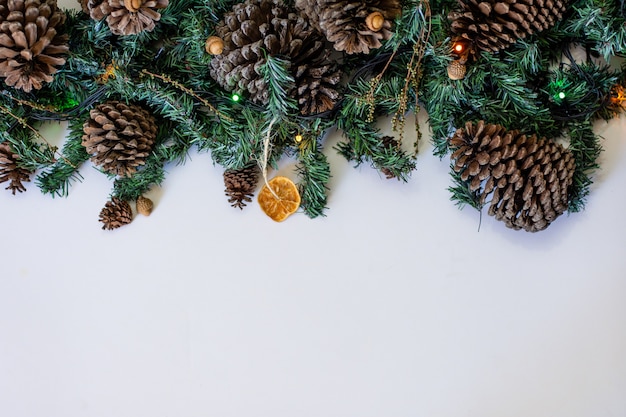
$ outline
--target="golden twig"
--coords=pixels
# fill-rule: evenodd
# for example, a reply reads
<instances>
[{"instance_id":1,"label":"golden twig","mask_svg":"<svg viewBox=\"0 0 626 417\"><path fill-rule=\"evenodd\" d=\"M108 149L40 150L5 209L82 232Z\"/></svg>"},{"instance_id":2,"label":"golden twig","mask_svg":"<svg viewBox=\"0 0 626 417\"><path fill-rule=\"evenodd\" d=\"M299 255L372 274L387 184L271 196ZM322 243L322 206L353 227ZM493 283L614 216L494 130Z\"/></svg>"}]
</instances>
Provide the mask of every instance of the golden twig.
<instances>
[{"instance_id":1,"label":"golden twig","mask_svg":"<svg viewBox=\"0 0 626 417\"><path fill-rule=\"evenodd\" d=\"M18 116L11 112L11 110L0 104L0 111L1 111L15 119L19 124L26 128L30 130L34 133L36 137L43 141L55 154L59 155L61 159L65 161L67 164L76 169L77 167L62 154L58 151L57 147L50 144L39 132L39 131L27 123L27 121L23 118ZM52 163L56 162L56 160L53 160Z\"/></svg>"},{"instance_id":2,"label":"golden twig","mask_svg":"<svg viewBox=\"0 0 626 417\"><path fill-rule=\"evenodd\" d=\"M232 121L232 119L221 112L208 101L187 87L177 81L166 75L160 75L152 73L144 68L141 72L151 77L152 78L156 78L178 89L195 98L199 101L205 106L212 110L216 115L229 121Z\"/></svg>"}]
</instances>

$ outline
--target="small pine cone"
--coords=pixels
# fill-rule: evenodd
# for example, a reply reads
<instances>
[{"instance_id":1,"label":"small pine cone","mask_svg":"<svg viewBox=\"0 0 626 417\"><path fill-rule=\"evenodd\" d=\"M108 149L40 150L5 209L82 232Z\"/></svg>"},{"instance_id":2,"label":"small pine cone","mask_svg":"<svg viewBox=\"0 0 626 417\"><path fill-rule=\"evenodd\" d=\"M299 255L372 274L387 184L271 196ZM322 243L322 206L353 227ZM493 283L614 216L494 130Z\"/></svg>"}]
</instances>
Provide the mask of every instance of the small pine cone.
<instances>
[{"instance_id":1,"label":"small pine cone","mask_svg":"<svg viewBox=\"0 0 626 417\"><path fill-rule=\"evenodd\" d=\"M112 230L128 224L132 221L132 209L129 203L114 196L111 200L106 203L104 208L100 211L99 221L103 223L102 229L107 230Z\"/></svg>"},{"instance_id":2,"label":"small pine cone","mask_svg":"<svg viewBox=\"0 0 626 417\"><path fill-rule=\"evenodd\" d=\"M121 102L113 100L98 105L90 111L90 117L83 125L84 134L82 138L82 144L86 149L88 153L92 155L91 160L106 171L119 176L131 176L140 165L144 165L146 159L152 150L156 136L157 128L155 118L146 110L134 104L127 105Z\"/></svg>"},{"instance_id":3,"label":"small pine cone","mask_svg":"<svg viewBox=\"0 0 626 417\"><path fill-rule=\"evenodd\" d=\"M19 160L19 156L13 152L8 142L2 142L0 145L0 183L10 181L7 190L11 190L13 195L15 195L16 191L22 192L27 190L22 183L24 181L29 183L31 172L17 165L17 161Z\"/></svg>"},{"instance_id":4,"label":"small pine cone","mask_svg":"<svg viewBox=\"0 0 626 417\"><path fill-rule=\"evenodd\" d=\"M518 40L550 28L561 19L564 12L567 7L568 0L555 0L551 1L535 0L489 0L485 1L475 0L458 0L461 7L460 11L451 12L448 17L452 21L451 28L452 32L472 42L477 49L496 52L509 46Z\"/></svg>"},{"instance_id":5,"label":"small pine cone","mask_svg":"<svg viewBox=\"0 0 626 417\"><path fill-rule=\"evenodd\" d=\"M575 168L575 160L572 152L549 140L532 135L528 136L516 130L508 131L500 125L488 124L483 121L477 123L467 122L464 128L458 129L449 142L452 153L453 168L468 185L469 191L477 192L483 204L490 195L491 199L488 214L505 223L507 227L517 230L522 229L531 232L543 230L560 215L568 209L569 194Z\"/></svg>"},{"instance_id":6,"label":"small pine cone","mask_svg":"<svg viewBox=\"0 0 626 417\"><path fill-rule=\"evenodd\" d=\"M91 0L77 0L77 1L81 6L82 11L88 15L90 14L89 7L89 1Z\"/></svg>"},{"instance_id":7,"label":"small pine cone","mask_svg":"<svg viewBox=\"0 0 626 417\"><path fill-rule=\"evenodd\" d=\"M401 14L401 4L399 0L368 0L364 1L346 0L296 0L296 7L308 16L310 20L324 35L329 42L333 43L334 49L338 51L344 51L349 54L369 53L371 49L376 49L383 45L380 41L389 39L392 34L391 29L393 20Z\"/></svg>"},{"instance_id":8,"label":"small pine cone","mask_svg":"<svg viewBox=\"0 0 626 417\"><path fill-rule=\"evenodd\" d=\"M250 202L256 188L258 179L259 171L258 166L254 164L241 169L233 170L227 170L224 172L225 194L229 197L228 201L232 207L238 207L241 209L246 206L246 202Z\"/></svg>"},{"instance_id":9,"label":"small pine cone","mask_svg":"<svg viewBox=\"0 0 626 417\"><path fill-rule=\"evenodd\" d=\"M108 25L112 33L116 35L131 35L140 33L144 31L152 31L155 27L156 22L160 20L161 15L157 10L168 7L169 0L88 0L87 6L91 18L95 20L101 20L105 18Z\"/></svg>"},{"instance_id":10,"label":"small pine cone","mask_svg":"<svg viewBox=\"0 0 626 417\"><path fill-rule=\"evenodd\" d=\"M69 50L67 35L62 33L62 27L66 19L66 15L62 10L58 9L56 0L0 0L0 77L4 78L7 85L28 92L41 89L45 83L51 82L55 73L66 61L65 56Z\"/></svg>"},{"instance_id":11,"label":"small pine cone","mask_svg":"<svg viewBox=\"0 0 626 417\"><path fill-rule=\"evenodd\" d=\"M385 135L381 139L381 143L383 148L391 150L394 149L398 149L400 145L399 141L392 136ZM393 171L387 167L383 167L379 169L386 177L386 179L390 179L397 178Z\"/></svg>"}]
</instances>

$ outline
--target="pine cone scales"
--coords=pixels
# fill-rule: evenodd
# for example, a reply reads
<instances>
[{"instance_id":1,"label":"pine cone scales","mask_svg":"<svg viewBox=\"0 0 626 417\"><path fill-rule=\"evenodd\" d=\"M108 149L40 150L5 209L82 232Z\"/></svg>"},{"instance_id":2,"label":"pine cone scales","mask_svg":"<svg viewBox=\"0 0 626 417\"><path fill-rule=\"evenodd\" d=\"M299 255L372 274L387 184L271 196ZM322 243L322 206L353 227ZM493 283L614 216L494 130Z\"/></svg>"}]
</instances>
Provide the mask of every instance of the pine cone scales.
<instances>
[{"instance_id":1,"label":"pine cone scales","mask_svg":"<svg viewBox=\"0 0 626 417\"><path fill-rule=\"evenodd\" d=\"M328 110L333 107L339 95L335 88L339 81L339 72L327 60L322 37L309 24L304 17L292 12L278 0L247 0L234 6L215 28L218 37L222 39L224 44L221 54L214 56L210 62L210 74L226 91L247 92L250 100L258 104L267 104L269 97L268 88L260 71L261 66L266 62L265 55L278 56L289 61L295 80L295 90L287 93L298 99L302 113L320 112Z\"/></svg>"},{"instance_id":2,"label":"pine cone scales","mask_svg":"<svg viewBox=\"0 0 626 417\"><path fill-rule=\"evenodd\" d=\"M462 11L451 12L448 17L453 21L451 27L452 32L464 38L473 42L478 49L494 52L504 49L518 40L550 28L560 19L567 6L568 0L488 0L484 1L476 0L459 0Z\"/></svg>"},{"instance_id":3,"label":"pine cone scales","mask_svg":"<svg viewBox=\"0 0 626 417\"><path fill-rule=\"evenodd\" d=\"M132 209L129 203L114 196L111 200L106 203L104 208L100 211L99 220L103 224L102 229L105 230L112 230L118 228L131 222L133 214Z\"/></svg>"},{"instance_id":4,"label":"pine cone scales","mask_svg":"<svg viewBox=\"0 0 626 417\"><path fill-rule=\"evenodd\" d=\"M451 156L454 171L460 174L461 179L467 182L470 191L478 192L482 203L491 195L491 200L488 214L504 222L510 228L536 232L544 229L568 208L569 189L572 184L575 165L575 160L571 152L560 145L546 139L522 134L518 130L508 131L501 126L478 121L475 125L471 122L466 123L465 127L457 130L449 142L450 146L454 151Z\"/></svg>"},{"instance_id":5,"label":"pine cone scales","mask_svg":"<svg viewBox=\"0 0 626 417\"><path fill-rule=\"evenodd\" d=\"M246 167L242 169L234 170L226 170L223 175L225 186L225 194L229 197L228 201L232 207L237 207L241 209L246 206L246 202L251 202L255 190L257 185L259 170L257 164Z\"/></svg>"},{"instance_id":6,"label":"pine cone scales","mask_svg":"<svg viewBox=\"0 0 626 417\"><path fill-rule=\"evenodd\" d=\"M91 18L95 20L101 20L105 18L107 23L113 34L118 35L131 35L140 33L144 31L152 31L162 15L156 10L166 8L170 0L88 0L87 7Z\"/></svg>"},{"instance_id":7,"label":"pine cone scales","mask_svg":"<svg viewBox=\"0 0 626 417\"><path fill-rule=\"evenodd\" d=\"M9 186L5 188L12 191L13 196L17 191L22 192L27 190L22 183L23 181L27 182L30 181L30 176L31 172L17 165L17 161L19 160L19 156L13 152L8 142L2 142L0 145L0 183L9 181Z\"/></svg>"},{"instance_id":8,"label":"pine cone scales","mask_svg":"<svg viewBox=\"0 0 626 417\"><path fill-rule=\"evenodd\" d=\"M292 94L298 102L301 113L305 115L320 113L333 109L340 97L340 93L334 88L341 80L341 71L337 69L336 65L323 65L312 67L306 64L298 65L295 79L297 87Z\"/></svg>"},{"instance_id":9,"label":"pine cone scales","mask_svg":"<svg viewBox=\"0 0 626 417\"><path fill-rule=\"evenodd\" d=\"M65 57L69 49L66 35L60 33L60 27L65 23L66 15L57 8L56 0L0 0L0 76L4 78L6 84L30 93L33 89L41 89L44 83L50 83L53 79L52 75L66 62Z\"/></svg>"},{"instance_id":10,"label":"pine cone scales","mask_svg":"<svg viewBox=\"0 0 626 417\"><path fill-rule=\"evenodd\" d=\"M94 163L110 173L121 176L131 176L139 166L144 165L146 159L151 153L156 136L157 128L155 119L148 111L136 105L128 105L118 101L112 100L97 106L90 111L90 117L83 125L84 134L82 138L82 144L86 149Z\"/></svg>"},{"instance_id":11,"label":"pine cone scales","mask_svg":"<svg viewBox=\"0 0 626 417\"><path fill-rule=\"evenodd\" d=\"M389 39L392 35L391 28L394 19L401 14L401 3L397 0L369 0L365 1L343 0L296 0L296 8L304 12L310 19L312 24L318 28L334 46L337 51L344 51L349 54L364 53L369 53L371 49L382 47L381 41ZM378 13L380 21L373 25L367 21L368 17Z\"/></svg>"}]
</instances>

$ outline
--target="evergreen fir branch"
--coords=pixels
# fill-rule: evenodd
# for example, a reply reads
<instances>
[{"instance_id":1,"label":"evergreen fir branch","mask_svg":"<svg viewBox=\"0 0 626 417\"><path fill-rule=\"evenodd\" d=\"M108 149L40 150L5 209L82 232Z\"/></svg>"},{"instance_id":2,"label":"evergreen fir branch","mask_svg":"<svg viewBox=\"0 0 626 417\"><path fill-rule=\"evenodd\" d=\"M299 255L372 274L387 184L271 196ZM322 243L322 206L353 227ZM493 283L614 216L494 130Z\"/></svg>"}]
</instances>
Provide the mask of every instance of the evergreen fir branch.
<instances>
[{"instance_id":1,"label":"evergreen fir branch","mask_svg":"<svg viewBox=\"0 0 626 417\"><path fill-rule=\"evenodd\" d=\"M208 108L217 115L221 117L229 117L224 114L222 114L208 101L180 83L174 80L170 77L166 75L160 75L152 73L145 69L140 72L149 76L160 80L168 84L201 102L204 106Z\"/></svg>"},{"instance_id":2,"label":"evergreen fir branch","mask_svg":"<svg viewBox=\"0 0 626 417\"><path fill-rule=\"evenodd\" d=\"M261 134L265 121L264 115L246 107L237 106L231 114L232 122L225 119L218 123L211 124L209 138L193 142L201 149L209 149L214 162L228 169L241 169L252 161L259 162L262 151L262 139ZM239 115L234 114L239 110Z\"/></svg>"},{"instance_id":3,"label":"evergreen fir branch","mask_svg":"<svg viewBox=\"0 0 626 417\"><path fill-rule=\"evenodd\" d=\"M626 52L626 19L620 11L616 0L593 0L579 3L571 7L574 12L563 29L569 33L576 33L579 37L584 37L596 42L596 51L602 55L608 62L613 55Z\"/></svg>"},{"instance_id":4,"label":"evergreen fir branch","mask_svg":"<svg viewBox=\"0 0 626 417\"><path fill-rule=\"evenodd\" d=\"M570 140L569 149L573 154L575 159L576 164L573 179L573 185L570 193L568 210L571 212L580 212L584 207L585 201L590 191L590 187L593 182L590 176L599 166L597 160L602 150L598 136L594 134L592 124L588 121L580 121L574 123L569 130L569 136Z\"/></svg>"},{"instance_id":5,"label":"evergreen fir branch","mask_svg":"<svg viewBox=\"0 0 626 417\"><path fill-rule=\"evenodd\" d=\"M20 108L12 109L0 105L0 112L7 117L6 121L12 120L9 124L7 130L0 131L0 138L4 140L9 141L13 144L12 148L20 157L20 165L31 171L45 167L55 162L55 156L57 149L48 142L35 127L31 126L30 121L24 117L20 117L17 113L21 114L23 112Z\"/></svg>"},{"instance_id":6,"label":"evergreen fir branch","mask_svg":"<svg viewBox=\"0 0 626 417\"><path fill-rule=\"evenodd\" d=\"M494 55L488 53L484 53L480 56L483 61L484 70L490 74L489 78L491 82L490 86L493 90L493 97L500 100L504 108L509 108L516 114L520 114L527 115L531 114L535 115L539 110L537 103L538 99L537 93L525 85L525 80L521 73L511 72L511 67L505 62L496 59Z\"/></svg>"},{"instance_id":7,"label":"evergreen fir branch","mask_svg":"<svg viewBox=\"0 0 626 417\"><path fill-rule=\"evenodd\" d=\"M612 71L608 66L599 66L592 62L577 64L572 57L570 65L563 65L552 72L550 81L543 92L546 96L549 105L556 118L564 121L576 119L591 119L602 118L606 119L612 117L611 112L606 109L610 96L611 89L619 81L619 75L616 71Z\"/></svg>"},{"instance_id":8,"label":"evergreen fir branch","mask_svg":"<svg viewBox=\"0 0 626 417\"><path fill-rule=\"evenodd\" d=\"M342 108L341 116L338 118L337 125L343 132L348 141L338 143L336 148L347 160L356 162L357 166L367 161L378 170L385 170L400 180L407 181L410 174L415 168L415 160L397 147L387 147L383 145L382 136L378 130L364 118L349 111L359 109L358 98L352 97L346 100L347 105Z\"/></svg>"},{"instance_id":9,"label":"evergreen fir branch","mask_svg":"<svg viewBox=\"0 0 626 417\"><path fill-rule=\"evenodd\" d=\"M83 163L89 159L89 155L86 150L82 145L83 123L81 118L74 118L69 122L67 137L62 149L63 158L59 160L47 169L39 174L36 180L38 186L44 194L50 194L53 196L67 196L70 188L73 182L82 180L82 177L78 171L78 169Z\"/></svg>"},{"instance_id":10,"label":"evergreen fir branch","mask_svg":"<svg viewBox=\"0 0 626 417\"><path fill-rule=\"evenodd\" d=\"M520 39L511 47L505 50L504 52L507 57L507 62L515 67L515 68L528 76L536 75L548 66L547 60L543 55L538 43Z\"/></svg>"},{"instance_id":11,"label":"evergreen fir branch","mask_svg":"<svg viewBox=\"0 0 626 417\"><path fill-rule=\"evenodd\" d=\"M140 196L144 194L154 186L158 186L163 182L165 175L164 161L159 154L153 152L147 159L145 165L130 177L119 177L115 180L112 195L126 201L134 201Z\"/></svg>"},{"instance_id":12,"label":"evergreen fir branch","mask_svg":"<svg viewBox=\"0 0 626 417\"><path fill-rule=\"evenodd\" d=\"M46 143L41 143L36 141L37 136L33 134L32 130L19 126L17 126L9 131L0 131L0 142L7 141L11 143L11 148L19 157L18 165L23 168L32 172L52 164L55 160L55 148L50 146Z\"/></svg>"},{"instance_id":13,"label":"evergreen fir branch","mask_svg":"<svg viewBox=\"0 0 626 417\"><path fill-rule=\"evenodd\" d=\"M284 120L288 115L297 113L298 108L295 100L289 96L289 92L293 90L294 86L294 79L289 70L290 66L290 62L270 55L266 55L264 63L259 66L259 72L262 76L267 86L268 95L269 94L266 113Z\"/></svg>"},{"instance_id":14,"label":"evergreen fir branch","mask_svg":"<svg viewBox=\"0 0 626 417\"><path fill-rule=\"evenodd\" d=\"M468 182L461 179L461 174L454 171L452 164L450 170L450 175L453 181L454 185L448 188L452 195L451 195L450 199L457 205L459 209L463 209L465 205L467 205L479 211L481 211L484 205L481 201L480 196L480 191L471 191Z\"/></svg>"},{"instance_id":15,"label":"evergreen fir branch","mask_svg":"<svg viewBox=\"0 0 626 417\"><path fill-rule=\"evenodd\" d=\"M423 33L430 24L431 13L429 0L405 0L402 5L403 11L400 16L396 19L395 26L395 31L391 38L385 43L385 48L396 50L403 44L414 44L422 40Z\"/></svg>"},{"instance_id":16,"label":"evergreen fir branch","mask_svg":"<svg viewBox=\"0 0 626 417\"><path fill-rule=\"evenodd\" d=\"M312 218L324 215L324 210L326 209L328 188L327 185L330 180L330 166L325 155L321 151L321 146L316 138L305 138L299 148L297 170L298 175L301 180L298 185L301 196L301 206L306 214Z\"/></svg>"},{"instance_id":17,"label":"evergreen fir branch","mask_svg":"<svg viewBox=\"0 0 626 417\"><path fill-rule=\"evenodd\" d=\"M187 137L187 133L181 130L179 125L172 121L166 119L160 122L157 134L157 144L155 147L154 151L162 161L170 162L174 162L179 165L183 164L185 162L192 144Z\"/></svg>"}]
</instances>

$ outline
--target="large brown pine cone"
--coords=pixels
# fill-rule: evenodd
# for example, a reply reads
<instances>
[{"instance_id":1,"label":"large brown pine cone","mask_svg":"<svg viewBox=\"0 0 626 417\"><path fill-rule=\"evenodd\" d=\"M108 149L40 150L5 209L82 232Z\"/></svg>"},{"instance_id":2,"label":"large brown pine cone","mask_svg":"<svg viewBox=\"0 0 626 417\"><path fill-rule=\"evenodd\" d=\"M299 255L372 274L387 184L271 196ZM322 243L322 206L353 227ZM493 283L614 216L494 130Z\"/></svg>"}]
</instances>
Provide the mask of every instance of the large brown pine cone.
<instances>
[{"instance_id":1,"label":"large brown pine cone","mask_svg":"<svg viewBox=\"0 0 626 417\"><path fill-rule=\"evenodd\" d=\"M368 0L364 1L346 0L296 0L296 7L308 16L312 24L316 26L333 45L337 51L344 51L349 54L362 53L369 53L371 49L377 49L382 45L381 41L389 39L392 34L391 29L393 21L401 14L401 5L399 0Z\"/></svg>"},{"instance_id":2,"label":"large brown pine cone","mask_svg":"<svg viewBox=\"0 0 626 417\"><path fill-rule=\"evenodd\" d=\"M100 211L99 220L103 224L102 229L107 230L112 230L118 228L131 222L133 217L132 209L129 203L114 196L110 201L107 201L104 208Z\"/></svg>"},{"instance_id":3,"label":"large brown pine cone","mask_svg":"<svg viewBox=\"0 0 626 417\"><path fill-rule=\"evenodd\" d=\"M488 213L502 221L510 228L532 232L543 230L560 215L568 209L569 193L575 167L575 159L571 152L553 141L533 135L528 136L516 130L508 131L501 126L480 121L475 124L468 121L464 128L459 128L449 141L450 148L454 151L451 156L454 171L460 174L461 180L466 181L470 191L478 193L482 204L490 195L491 199Z\"/></svg>"},{"instance_id":4,"label":"large brown pine cone","mask_svg":"<svg viewBox=\"0 0 626 417\"><path fill-rule=\"evenodd\" d=\"M53 79L52 75L66 62L65 57L69 49L67 35L62 33L62 26L67 18L64 12L57 8L57 0L0 0L0 77L4 78L7 85L29 92L33 89L41 89L44 83L50 83Z\"/></svg>"},{"instance_id":5,"label":"large brown pine cone","mask_svg":"<svg viewBox=\"0 0 626 417\"><path fill-rule=\"evenodd\" d=\"M465 39L470 40L475 48L493 52L496 52L509 46L518 40L550 28L561 19L569 0L552 0L548 1L540 0L458 0L462 10L451 12L448 17L452 21L451 28L452 32Z\"/></svg>"},{"instance_id":6,"label":"large brown pine cone","mask_svg":"<svg viewBox=\"0 0 626 417\"><path fill-rule=\"evenodd\" d=\"M215 28L217 34L224 42L222 53L213 57L210 63L210 74L226 91L247 92L250 100L258 104L267 104L269 97L267 86L259 69L266 61L265 55L276 56L288 60L294 76L296 92L289 91L290 95L298 99L302 113L320 112L332 108L339 95L335 88L339 80L337 70L328 63L322 36L310 26L306 18L293 12L279 0L247 0L243 3L236 4L230 12L226 13L221 22Z\"/></svg>"},{"instance_id":7,"label":"large brown pine cone","mask_svg":"<svg viewBox=\"0 0 626 417\"><path fill-rule=\"evenodd\" d=\"M0 183L9 181L9 186L5 188L12 191L13 196L17 191L22 192L27 190L22 183L23 181L28 182L30 179L31 172L19 166L18 165L19 156L13 152L8 142L2 142L0 145Z\"/></svg>"},{"instance_id":8,"label":"large brown pine cone","mask_svg":"<svg viewBox=\"0 0 626 417\"><path fill-rule=\"evenodd\" d=\"M150 112L135 104L128 105L118 101L112 100L107 102L100 104L90 111L90 117L83 125L84 134L82 138L82 144L86 149L88 153L92 155L91 160L106 171L119 176L130 176L135 173L138 167L145 164L145 160L151 153L156 136L157 128L155 119Z\"/></svg>"},{"instance_id":9,"label":"large brown pine cone","mask_svg":"<svg viewBox=\"0 0 626 417\"><path fill-rule=\"evenodd\" d=\"M144 31L152 31L156 23L160 20L161 14L157 11L168 6L169 0L88 0L87 5L91 18L97 20L101 20L105 18L107 23L113 34L118 35L128 35L137 34Z\"/></svg>"},{"instance_id":10,"label":"large brown pine cone","mask_svg":"<svg viewBox=\"0 0 626 417\"><path fill-rule=\"evenodd\" d=\"M259 169L256 163L240 169L233 169L227 170L223 173L225 188L225 194L229 197L228 201L232 207L237 207L241 209L246 206L246 202L251 202L258 181Z\"/></svg>"}]
</instances>

